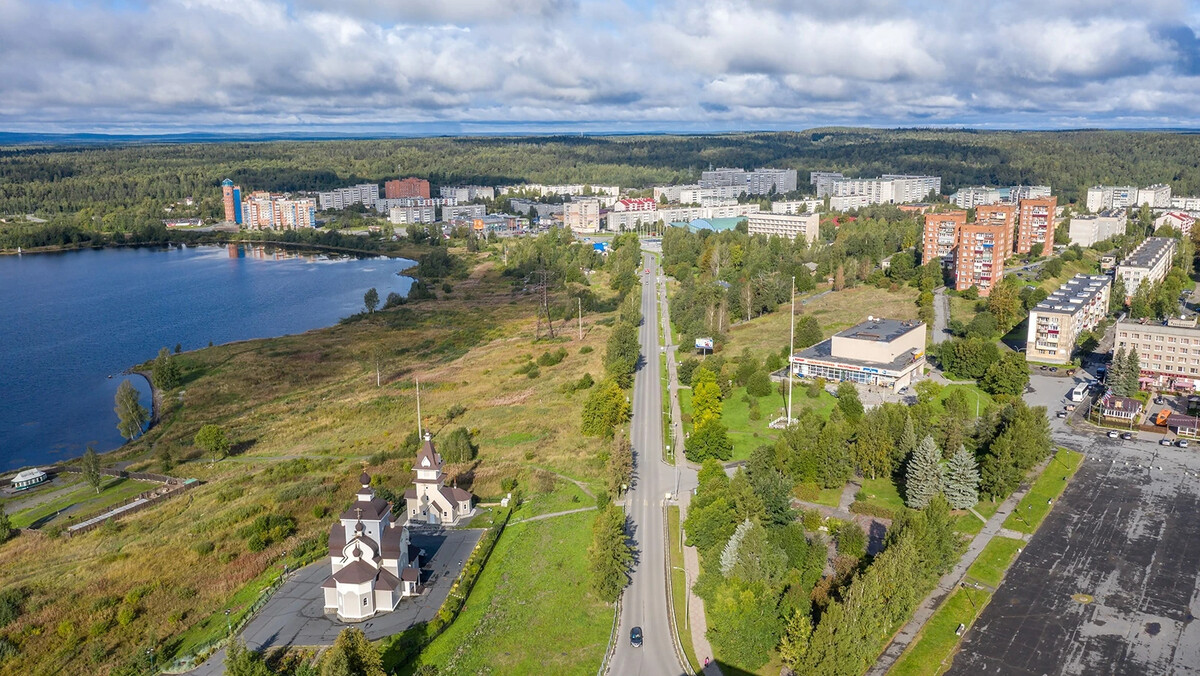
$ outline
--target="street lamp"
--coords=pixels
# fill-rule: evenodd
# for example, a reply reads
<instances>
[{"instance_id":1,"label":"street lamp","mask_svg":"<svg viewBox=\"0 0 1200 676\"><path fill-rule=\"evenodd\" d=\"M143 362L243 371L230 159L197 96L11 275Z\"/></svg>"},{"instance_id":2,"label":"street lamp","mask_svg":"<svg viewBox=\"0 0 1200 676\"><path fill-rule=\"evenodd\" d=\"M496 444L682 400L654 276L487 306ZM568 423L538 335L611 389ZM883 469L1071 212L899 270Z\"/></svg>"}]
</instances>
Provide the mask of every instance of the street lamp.
<instances>
[{"instance_id":1,"label":"street lamp","mask_svg":"<svg viewBox=\"0 0 1200 676\"><path fill-rule=\"evenodd\" d=\"M225 609L224 613L226 618L227 624L227 635L231 634L230 613L230 609Z\"/></svg>"}]
</instances>

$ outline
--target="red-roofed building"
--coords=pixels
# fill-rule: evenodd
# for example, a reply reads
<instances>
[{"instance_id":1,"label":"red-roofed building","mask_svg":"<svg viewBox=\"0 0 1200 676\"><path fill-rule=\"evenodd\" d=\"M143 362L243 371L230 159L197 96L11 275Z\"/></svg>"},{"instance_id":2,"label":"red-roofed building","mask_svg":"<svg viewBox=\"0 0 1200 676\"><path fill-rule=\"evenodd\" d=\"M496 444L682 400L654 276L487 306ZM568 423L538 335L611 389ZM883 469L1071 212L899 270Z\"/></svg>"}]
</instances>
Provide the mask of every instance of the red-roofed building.
<instances>
[{"instance_id":1,"label":"red-roofed building","mask_svg":"<svg viewBox=\"0 0 1200 676\"><path fill-rule=\"evenodd\" d=\"M652 198L627 198L616 201L612 207L612 211L620 212L631 211L652 211L657 210L657 202Z\"/></svg>"},{"instance_id":2,"label":"red-roofed building","mask_svg":"<svg viewBox=\"0 0 1200 676\"><path fill-rule=\"evenodd\" d=\"M1190 238L1191 232L1196 218L1187 213L1181 212L1169 212L1161 215L1155 221L1155 227L1169 226L1180 230L1184 238Z\"/></svg>"}]
</instances>

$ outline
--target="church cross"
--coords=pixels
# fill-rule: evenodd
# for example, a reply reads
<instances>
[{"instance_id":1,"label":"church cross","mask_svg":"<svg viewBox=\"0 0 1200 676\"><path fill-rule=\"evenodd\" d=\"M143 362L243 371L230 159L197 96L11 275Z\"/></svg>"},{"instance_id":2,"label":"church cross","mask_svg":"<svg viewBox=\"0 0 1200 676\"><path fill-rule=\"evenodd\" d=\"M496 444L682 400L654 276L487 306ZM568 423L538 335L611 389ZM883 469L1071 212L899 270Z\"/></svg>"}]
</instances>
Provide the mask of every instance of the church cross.
<instances>
[{"instance_id":1,"label":"church cross","mask_svg":"<svg viewBox=\"0 0 1200 676\"><path fill-rule=\"evenodd\" d=\"M362 521L361 520L361 514L362 510L361 507L356 507L355 509L358 520Z\"/></svg>"}]
</instances>

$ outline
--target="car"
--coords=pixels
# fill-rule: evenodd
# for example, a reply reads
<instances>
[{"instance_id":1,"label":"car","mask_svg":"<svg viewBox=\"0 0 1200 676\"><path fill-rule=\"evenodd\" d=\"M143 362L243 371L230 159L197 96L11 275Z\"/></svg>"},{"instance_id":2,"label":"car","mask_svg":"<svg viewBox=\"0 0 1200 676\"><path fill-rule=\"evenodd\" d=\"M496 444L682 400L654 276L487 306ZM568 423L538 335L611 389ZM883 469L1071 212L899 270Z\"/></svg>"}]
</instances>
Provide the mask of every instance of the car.
<instances>
[{"instance_id":1,"label":"car","mask_svg":"<svg viewBox=\"0 0 1200 676\"><path fill-rule=\"evenodd\" d=\"M1184 439L1180 439L1176 441L1176 446L1180 448L1188 448L1189 444L1188 440Z\"/></svg>"},{"instance_id":2,"label":"car","mask_svg":"<svg viewBox=\"0 0 1200 676\"><path fill-rule=\"evenodd\" d=\"M633 627L630 634L630 643L632 647L639 648L643 645L643 634L641 626Z\"/></svg>"},{"instance_id":3,"label":"car","mask_svg":"<svg viewBox=\"0 0 1200 676\"><path fill-rule=\"evenodd\" d=\"M1048 370L1052 373L1057 373L1058 369L1057 367L1052 367Z\"/></svg>"},{"instance_id":4,"label":"car","mask_svg":"<svg viewBox=\"0 0 1200 676\"><path fill-rule=\"evenodd\" d=\"M1045 366L1040 366L1040 370L1045 371L1047 371L1049 367Z\"/></svg>"},{"instance_id":5,"label":"car","mask_svg":"<svg viewBox=\"0 0 1200 676\"><path fill-rule=\"evenodd\" d=\"M1074 404L1069 404L1065 405L1064 410L1070 412L1070 411L1074 411L1076 409L1076 405Z\"/></svg>"},{"instance_id":6,"label":"car","mask_svg":"<svg viewBox=\"0 0 1200 676\"><path fill-rule=\"evenodd\" d=\"M1160 445L1167 446L1171 446L1172 442L1168 439L1164 438L1159 441Z\"/></svg>"},{"instance_id":7,"label":"car","mask_svg":"<svg viewBox=\"0 0 1200 676\"><path fill-rule=\"evenodd\" d=\"M1114 439L1119 437L1119 433L1115 431L1109 431L1107 434L1108 438L1114 438Z\"/></svg>"},{"instance_id":8,"label":"car","mask_svg":"<svg viewBox=\"0 0 1200 676\"><path fill-rule=\"evenodd\" d=\"M1057 417L1061 419L1066 418L1068 417L1068 413L1065 411L1058 411L1056 415L1057 415Z\"/></svg>"},{"instance_id":9,"label":"car","mask_svg":"<svg viewBox=\"0 0 1200 676\"><path fill-rule=\"evenodd\" d=\"M1135 437L1134 436L1131 432L1125 432L1121 434L1121 439L1126 440L1131 440Z\"/></svg>"}]
</instances>

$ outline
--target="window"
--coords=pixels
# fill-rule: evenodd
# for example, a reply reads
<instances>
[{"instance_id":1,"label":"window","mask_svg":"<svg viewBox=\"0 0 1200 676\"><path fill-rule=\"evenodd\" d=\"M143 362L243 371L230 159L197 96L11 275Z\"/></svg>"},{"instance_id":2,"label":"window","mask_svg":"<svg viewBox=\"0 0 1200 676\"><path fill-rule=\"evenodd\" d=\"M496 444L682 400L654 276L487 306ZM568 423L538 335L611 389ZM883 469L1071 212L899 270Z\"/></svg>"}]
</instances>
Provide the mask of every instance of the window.
<instances>
[{"instance_id":1,"label":"window","mask_svg":"<svg viewBox=\"0 0 1200 676\"><path fill-rule=\"evenodd\" d=\"M368 598L364 597L363 600L363 605L364 607L368 605Z\"/></svg>"},{"instance_id":2,"label":"window","mask_svg":"<svg viewBox=\"0 0 1200 676\"><path fill-rule=\"evenodd\" d=\"M1158 342L1163 342L1164 338L1164 336L1160 335L1156 336L1155 337L1155 341Z\"/></svg>"},{"instance_id":3,"label":"window","mask_svg":"<svg viewBox=\"0 0 1200 676\"><path fill-rule=\"evenodd\" d=\"M1176 342L1176 338L1174 336L1170 336L1169 338L1168 336L1167 342L1171 343L1175 343Z\"/></svg>"}]
</instances>

